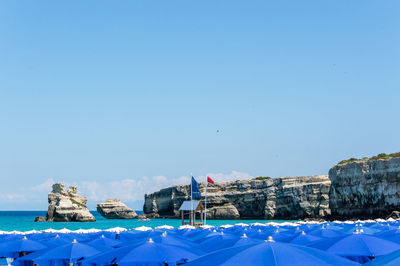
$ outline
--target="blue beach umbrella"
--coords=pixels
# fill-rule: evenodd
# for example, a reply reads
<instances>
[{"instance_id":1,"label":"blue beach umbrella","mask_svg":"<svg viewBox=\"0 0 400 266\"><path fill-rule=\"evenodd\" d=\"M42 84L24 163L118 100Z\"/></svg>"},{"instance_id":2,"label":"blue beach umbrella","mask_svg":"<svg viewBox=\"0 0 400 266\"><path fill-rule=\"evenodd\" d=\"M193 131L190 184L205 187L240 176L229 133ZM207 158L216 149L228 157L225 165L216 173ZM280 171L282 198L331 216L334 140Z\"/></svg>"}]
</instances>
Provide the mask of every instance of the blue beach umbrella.
<instances>
[{"instance_id":1,"label":"blue beach umbrella","mask_svg":"<svg viewBox=\"0 0 400 266\"><path fill-rule=\"evenodd\" d=\"M297 235L303 233L301 232L309 231L309 228L305 227L307 228L301 227L303 228L297 227L293 228L291 228L287 231L291 233L289 234L293 234Z\"/></svg>"},{"instance_id":2,"label":"blue beach umbrella","mask_svg":"<svg viewBox=\"0 0 400 266\"><path fill-rule=\"evenodd\" d=\"M67 244L62 246L51 249L47 252L43 253L41 256L37 257L33 260L35 263L41 265L44 261L45 263L57 261L63 260L61 261L75 262L80 259L98 254L101 252L110 249L106 248L94 247L89 245L80 243L73 239L72 243Z\"/></svg>"},{"instance_id":3,"label":"blue beach umbrella","mask_svg":"<svg viewBox=\"0 0 400 266\"><path fill-rule=\"evenodd\" d=\"M165 232L161 234L162 235L152 237L153 241L157 243L161 243L167 245L173 245L186 248L194 249L198 249L199 247L199 245L181 236L177 235L171 235L170 233L166 232Z\"/></svg>"},{"instance_id":4,"label":"blue beach umbrella","mask_svg":"<svg viewBox=\"0 0 400 266\"><path fill-rule=\"evenodd\" d=\"M255 245L263 242L263 240L252 238L247 237L246 233L245 235L244 233L240 238L233 246L234 247L242 246Z\"/></svg>"},{"instance_id":5,"label":"blue beach umbrella","mask_svg":"<svg viewBox=\"0 0 400 266\"><path fill-rule=\"evenodd\" d=\"M182 247L187 248L198 249L199 245L179 235L164 231L163 233L159 232L153 232L149 234L148 235L149 239L150 237L154 242L169 245L173 245ZM139 238L131 241L127 241L119 244L117 247L122 247L144 243L148 240L147 239Z\"/></svg>"},{"instance_id":6,"label":"blue beach umbrella","mask_svg":"<svg viewBox=\"0 0 400 266\"><path fill-rule=\"evenodd\" d=\"M271 236L272 232L276 230L274 229L266 229L268 230L256 229L258 230L253 230L245 234L248 236L248 237L256 239L263 240L267 239L268 236Z\"/></svg>"},{"instance_id":7,"label":"blue beach umbrella","mask_svg":"<svg viewBox=\"0 0 400 266\"><path fill-rule=\"evenodd\" d=\"M244 266L249 265L275 265L277 266L296 265L300 266L305 265L309 266L312 265L358 265L358 264L349 260L318 250L306 247L284 243L275 242L271 237L268 240L256 245L234 247L221 250L209 254L200 258L187 263L185 266L222 265Z\"/></svg>"},{"instance_id":8,"label":"blue beach umbrella","mask_svg":"<svg viewBox=\"0 0 400 266\"><path fill-rule=\"evenodd\" d=\"M13 262L12 265L15 266L33 266L33 260L45 253L48 252L48 249L44 249L42 250L36 251L27 255L20 257ZM42 261L40 265L41 266L57 266L55 264L49 261Z\"/></svg>"},{"instance_id":9,"label":"blue beach umbrella","mask_svg":"<svg viewBox=\"0 0 400 266\"><path fill-rule=\"evenodd\" d=\"M271 237L276 241L281 242L285 242L289 241L292 237L292 236L289 232L285 231L282 231L282 229L276 229L274 232L269 235L269 237Z\"/></svg>"},{"instance_id":10,"label":"blue beach umbrella","mask_svg":"<svg viewBox=\"0 0 400 266\"><path fill-rule=\"evenodd\" d=\"M132 230L130 231L125 231L120 233L119 236L119 240L124 241L134 241L140 239L148 239L147 237L150 233L152 231L142 231Z\"/></svg>"},{"instance_id":11,"label":"blue beach umbrella","mask_svg":"<svg viewBox=\"0 0 400 266\"><path fill-rule=\"evenodd\" d=\"M310 235L322 238L331 238L340 237L346 235L346 233L342 230L333 229L324 227L321 228L317 229L316 229L309 232L307 233Z\"/></svg>"},{"instance_id":12,"label":"blue beach umbrella","mask_svg":"<svg viewBox=\"0 0 400 266\"><path fill-rule=\"evenodd\" d=\"M381 231L381 232L374 235L374 236L382 238L388 240L398 243L400 243L400 227L399 227L393 229L387 230Z\"/></svg>"},{"instance_id":13,"label":"blue beach umbrella","mask_svg":"<svg viewBox=\"0 0 400 266\"><path fill-rule=\"evenodd\" d=\"M358 230L360 233L364 234L373 235L380 232L378 229L370 228L362 226L357 226L359 227L351 227L344 230L346 233L350 234Z\"/></svg>"},{"instance_id":14,"label":"blue beach umbrella","mask_svg":"<svg viewBox=\"0 0 400 266\"><path fill-rule=\"evenodd\" d=\"M358 262L363 263L367 262L373 259L390 253L400 249L400 245L396 243L389 241L376 237L355 232L351 235L345 237L337 241L325 250L340 256L345 257Z\"/></svg>"},{"instance_id":15,"label":"blue beach umbrella","mask_svg":"<svg viewBox=\"0 0 400 266\"><path fill-rule=\"evenodd\" d=\"M113 239L108 238L103 235L102 234L99 238L92 240L86 243L87 244L93 246L99 246L114 247L122 243L120 241Z\"/></svg>"},{"instance_id":16,"label":"blue beach umbrella","mask_svg":"<svg viewBox=\"0 0 400 266\"><path fill-rule=\"evenodd\" d=\"M4 242L0 244L0 257L14 257L14 258L18 257L19 253L24 252L32 252L40 250L47 248L47 246L46 246L41 243L37 241L31 240L26 237L24 237L21 239Z\"/></svg>"},{"instance_id":17,"label":"blue beach umbrella","mask_svg":"<svg viewBox=\"0 0 400 266\"><path fill-rule=\"evenodd\" d=\"M389 266L396 266L400 265L400 250L399 250L383 256L382 256L364 265L371 266L384 266L382 265Z\"/></svg>"},{"instance_id":18,"label":"blue beach umbrella","mask_svg":"<svg viewBox=\"0 0 400 266\"><path fill-rule=\"evenodd\" d=\"M129 265L165 265L162 263L168 263L168 265L175 265L180 262L180 263L197 258L202 254L197 254L185 248L181 248L181 247L156 243L151 238L143 244L118 248L100 255L89 258L83 261L81 265L95 265L108 264Z\"/></svg>"},{"instance_id":19,"label":"blue beach umbrella","mask_svg":"<svg viewBox=\"0 0 400 266\"><path fill-rule=\"evenodd\" d=\"M201 242L204 238L220 234L220 231L215 230L217 229L212 230L208 230L200 230L193 233L182 234L181 236L194 242L198 242L197 243Z\"/></svg>"},{"instance_id":20,"label":"blue beach umbrella","mask_svg":"<svg viewBox=\"0 0 400 266\"><path fill-rule=\"evenodd\" d=\"M321 238L307 234L303 231L291 240L289 242L292 244L303 245L307 245L311 243L315 242L319 240L321 240Z\"/></svg>"},{"instance_id":21,"label":"blue beach umbrella","mask_svg":"<svg viewBox=\"0 0 400 266\"><path fill-rule=\"evenodd\" d=\"M60 235L56 235L56 236L49 238L39 240L39 242L45 245L50 248L61 246L67 244L71 242L72 240L67 239L59 236Z\"/></svg>"},{"instance_id":22,"label":"blue beach umbrella","mask_svg":"<svg viewBox=\"0 0 400 266\"><path fill-rule=\"evenodd\" d=\"M211 236L206 238L202 240L199 244L200 249L206 252L209 252L224 248L231 247L240 239L240 236L230 234L226 234L222 232L217 235Z\"/></svg>"}]
</instances>

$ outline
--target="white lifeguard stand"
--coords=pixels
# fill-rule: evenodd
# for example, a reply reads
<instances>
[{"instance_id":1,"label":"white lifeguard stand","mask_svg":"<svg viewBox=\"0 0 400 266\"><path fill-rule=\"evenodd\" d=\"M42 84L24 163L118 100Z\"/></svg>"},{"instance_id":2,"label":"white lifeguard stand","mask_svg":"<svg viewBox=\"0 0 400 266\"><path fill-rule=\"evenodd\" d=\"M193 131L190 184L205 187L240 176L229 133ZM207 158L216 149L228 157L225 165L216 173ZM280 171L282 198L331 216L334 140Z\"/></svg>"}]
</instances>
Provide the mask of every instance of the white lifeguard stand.
<instances>
[{"instance_id":1,"label":"white lifeguard stand","mask_svg":"<svg viewBox=\"0 0 400 266\"><path fill-rule=\"evenodd\" d=\"M181 206L179 210L181 213L182 225L189 225L193 226L198 227L203 225L203 212L205 209L201 201L195 201L191 200L193 201L184 201ZM200 222L196 222L196 213L200 213ZM185 220L185 215L188 215L189 220L187 223Z\"/></svg>"}]
</instances>

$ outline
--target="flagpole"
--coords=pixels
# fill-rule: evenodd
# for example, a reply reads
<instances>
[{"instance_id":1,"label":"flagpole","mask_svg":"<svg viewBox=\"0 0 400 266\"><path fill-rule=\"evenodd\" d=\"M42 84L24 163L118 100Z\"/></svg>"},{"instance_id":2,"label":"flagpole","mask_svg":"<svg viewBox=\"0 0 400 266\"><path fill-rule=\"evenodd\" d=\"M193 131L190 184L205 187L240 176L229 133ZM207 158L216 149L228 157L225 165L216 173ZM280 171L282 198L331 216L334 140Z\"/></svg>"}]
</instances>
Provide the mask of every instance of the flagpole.
<instances>
[{"instance_id":1,"label":"flagpole","mask_svg":"<svg viewBox=\"0 0 400 266\"><path fill-rule=\"evenodd\" d=\"M206 180L205 195L205 214L204 221L204 225L206 225L207 219L207 192L208 180L207 180ZM207 179L207 177L205 178Z\"/></svg>"},{"instance_id":2,"label":"flagpole","mask_svg":"<svg viewBox=\"0 0 400 266\"><path fill-rule=\"evenodd\" d=\"M190 189L191 187L191 203L190 218L190 225L193 225L193 203L192 194L193 190L192 188L193 182L192 178L193 180L193 176L191 172L191 178L190 180L191 184Z\"/></svg>"}]
</instances>

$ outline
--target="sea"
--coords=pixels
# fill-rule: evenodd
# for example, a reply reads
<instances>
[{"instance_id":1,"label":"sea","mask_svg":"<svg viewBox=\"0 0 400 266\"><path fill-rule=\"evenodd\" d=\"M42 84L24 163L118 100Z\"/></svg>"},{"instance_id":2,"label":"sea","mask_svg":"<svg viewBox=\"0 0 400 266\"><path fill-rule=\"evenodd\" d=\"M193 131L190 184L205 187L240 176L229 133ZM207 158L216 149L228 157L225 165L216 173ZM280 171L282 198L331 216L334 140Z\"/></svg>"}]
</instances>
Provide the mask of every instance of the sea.
<instances>
[{"instance_id":1,"label":"sea","mask_svg":"<svg viewBox=\"0 0 400 266\"><path fill-rule=\"evenodd\" d=\"M122 227L128 229L133 229L141 226L145 226L153 228L163 225L168 225L177 228L181 225L181 219L152 219L149 221L139 221L138 219L126 220L106 219L95 211L90 212L96 217L96 222L34 222L35 217L40 216L46 217L46 211L0 211L0 231L21 231L23 232L32 230L57 229L57 230L65 228L72 230L85 229L89 229L93 228L98 229L107 229L117 227ZM268 222L268 220L207 220L207 224L217 227L228 224L244 223L249 224L257 222L262 223ZM135 211L139 214L143 214L143 211ZM280 221L274 220L274 222L283 222L285 221Z\"/></svg>"}]
</instances>

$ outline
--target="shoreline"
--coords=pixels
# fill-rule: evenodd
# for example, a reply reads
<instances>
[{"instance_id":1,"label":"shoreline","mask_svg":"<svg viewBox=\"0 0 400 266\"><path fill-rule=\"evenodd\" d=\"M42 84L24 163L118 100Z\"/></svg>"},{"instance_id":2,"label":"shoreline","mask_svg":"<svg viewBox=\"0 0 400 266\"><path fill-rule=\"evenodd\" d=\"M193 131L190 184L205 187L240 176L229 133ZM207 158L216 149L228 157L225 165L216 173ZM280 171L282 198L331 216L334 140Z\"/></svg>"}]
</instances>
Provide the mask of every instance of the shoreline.
<instances>
[{"instance_id":1,"label":"shoreline","mask_svg":"<svg viewBox=\"0 0 400 266\"><path fill-rule=\"evenodd\" d=\"M166 223L162 225L152 226L146 222L142 222L142 225L137 227L124 227L120 226L105 228L96 228L96 226L89 229L83 229L81 228L73 230L65 227L61 229L53 229L50 225L61 225L72 224L69 222L65 223L53 222L42 222L42 223L50 226L45 229L37 230L33 229L24 231L14 230L0 230L0 235L16 234L27 235L41 233L54 233L58 234L75 233L81 234L90 233L96 233L104 231L107 232L120 232L133 230L140 231L160 230L191 229L196 229L192 226L187 225L183 226L177 226L169 225ZM345 224L355 224L356 226L362 224L370 224L374 223L378 224L389 223L398 223L400 219L392 219L394 218L385 219L377 218L379 219L357 220L349 220L341 221L337 220L331 221L325 221L283 220L270 221L263 223L259 222L245 223L246 220L229 220L233 223L222 224L218 226L208 224L198 228L205 230L214 228L217 229L224 229L232 227L260 227L258 226L267 227L295 227L307 225L327 225L338 224L336 225ZM165 219L153 219L157 221L165 221ZM71 223L75 225L80 223ZM84 223L88 225L92 223ZM208 222L213 222L213 219Z\"/></svg>"}]
</instances>

